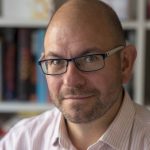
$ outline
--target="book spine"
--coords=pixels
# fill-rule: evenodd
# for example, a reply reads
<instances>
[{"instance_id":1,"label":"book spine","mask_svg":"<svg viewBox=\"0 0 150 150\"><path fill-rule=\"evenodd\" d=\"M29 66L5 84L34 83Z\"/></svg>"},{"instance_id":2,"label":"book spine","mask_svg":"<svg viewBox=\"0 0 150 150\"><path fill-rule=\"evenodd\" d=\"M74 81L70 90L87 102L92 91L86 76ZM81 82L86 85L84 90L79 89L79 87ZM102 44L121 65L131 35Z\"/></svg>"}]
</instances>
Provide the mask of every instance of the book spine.
<instances>
[{"instance_id":1,"label":"book spine","mask_svg":"<svg viewBox=\"0 0 150 150\"><path fill-rule=\"evenodd\" d=\"M30 102L35 102L37 98L36 91L36 84L37 78L36 71L35 56L32 52L32 55L30 67L30 87L29 98ZM31 49L32 51L32 48Z\"/></svg>"},{"instance_id":2,"label":"book spine","mask_svg":"<svg viewBox=\"0 0 150 150\"><path fill-rule=\"evenodd\" d=\"M36 65L37 82L36 90L37 96L37 102L40 103L46 103L48 100L48 92L46 80L44 74L43 74L41 69L39 65ZM35 44L36 52L36 64L37 64L42 52L44 48L43 44L44 42L43 43L45 32L45 30L44 29L40 29L36 31L35 43L36 45Z\"/></svg>"},{"instance_id":3,"label":"book spine","mask_svg":"<svg viewBox=\"0 0 150 150\"><path fill-rule=\"evenodd\" d=\"M16 94L15 92L16 88L16 84L15 82L16 76L15 78L16 72L16 53L15 36L15 30L13 29L5 29L4 34L5 45L4 46L4 57L3 74L3 78L5 82L4 83L4 98L7 102L7 100L11 100L15 98Z\"/></svg>"},{"instance_id":4,"label":"book spine","mask_svg":"<svg viewBox=\"0 0 150 150\"><path fill-rule=\"evenodd\" d=\"M28 29L18 29L18 42L17 61L18 61L17 64L17 95L18 99L23 100L23 101L29 99L30 89L30 76L31 66L30 66L32 62L32 55L30 47L30 30Z\"/></svg>"}]
</instances>

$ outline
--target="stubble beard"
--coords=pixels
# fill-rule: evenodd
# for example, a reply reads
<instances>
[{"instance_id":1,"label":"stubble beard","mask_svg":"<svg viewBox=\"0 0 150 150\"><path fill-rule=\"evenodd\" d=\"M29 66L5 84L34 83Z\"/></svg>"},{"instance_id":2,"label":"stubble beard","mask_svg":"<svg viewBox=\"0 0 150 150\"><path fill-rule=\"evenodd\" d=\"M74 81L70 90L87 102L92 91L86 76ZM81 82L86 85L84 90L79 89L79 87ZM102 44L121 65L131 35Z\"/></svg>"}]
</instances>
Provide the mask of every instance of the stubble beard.
<instances>
[{"instance_id":1,"label":"stubble beard","mask_svg":"<svg viewBox=\"0 0 150 150\"><path fill-rule=\"evenodd\" d=\"M62 113L67 120L74 123L86 123L91 122L95 120L100 118L105 115L106 112L113 106L116 101L116 99L112 97L108 100L103 100L99 97L101 97L101 93L95 89L93 90L86 90L86 93L91 93L91 95L94 95L92 100L90 108L86 110L86 109L83 108L86 107L86 102L85 105L80 105L82 104L78 103L71 104L71 111L75 112L73 114L68 111L64 105L64 99L65 95L69 93L70 94L74 95L77 94L79 95L85 93L85 89L84 91L80 89L70 89L64 92L59 92L61 93L57 96L51 96L52 100L55 105Z\"/></svg>"}]
</instances>

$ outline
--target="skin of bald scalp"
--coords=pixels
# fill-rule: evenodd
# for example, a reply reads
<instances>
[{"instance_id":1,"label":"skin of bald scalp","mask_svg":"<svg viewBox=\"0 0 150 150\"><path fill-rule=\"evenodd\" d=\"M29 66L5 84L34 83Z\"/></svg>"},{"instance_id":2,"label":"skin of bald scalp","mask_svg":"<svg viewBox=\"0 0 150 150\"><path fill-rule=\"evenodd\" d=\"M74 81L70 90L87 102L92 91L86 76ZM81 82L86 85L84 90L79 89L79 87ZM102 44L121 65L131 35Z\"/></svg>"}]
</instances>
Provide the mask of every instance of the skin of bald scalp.
<instances>
[{"instance_id":1,"label":"skin of bald scalp","mask_svg":"<svg viewBox=\"0 0 150 150\"><path fill-rule=\"evenodd\" d=\"M95 142L106 130L116 115L121 105L123 95L122 90L122 84L127 83L131 75L133 63L136 56L135 50L133 46L127 46L123 51L110 57L109 59L105 61L105 66L102 70L86 73L78 70L73 63L70 63L65 74L57 76L46 76L51 98L53 102L61 111L66 119L69 136L73 144L80 149L86 149L91 144ZM77 57L85 53L87 49L100 49L99 53L103 53L110 49L120 45L125 45L125 42L122 29L116 15L112 9L101 2L85 1L72 0L65 4L55 13L50 22L45 37L45 57L58 56L61 58L68 58ZM69 100L69 97L86 97L86 101ZM85 141L84 137L88 137Z\"/></svg>"}]
</instances>

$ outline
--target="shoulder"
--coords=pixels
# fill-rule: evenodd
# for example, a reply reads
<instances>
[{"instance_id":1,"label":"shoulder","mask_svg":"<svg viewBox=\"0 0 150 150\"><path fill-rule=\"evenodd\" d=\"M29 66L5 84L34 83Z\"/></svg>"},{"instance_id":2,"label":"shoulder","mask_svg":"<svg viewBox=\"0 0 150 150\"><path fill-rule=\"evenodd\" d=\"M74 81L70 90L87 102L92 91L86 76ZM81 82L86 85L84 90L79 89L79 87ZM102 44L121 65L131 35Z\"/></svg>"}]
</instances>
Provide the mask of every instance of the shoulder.
<instances>
[{"instance_id":1,"label":"shoulder","mask_svg":"<svg viewBox=\"0 0 150 150\"><path fill-rule=\"evenodd\" d=\"M45 112L39 115L29 118L24 119L17 123L12 129L18 128L17 129L23 128L25 127L27 129L33 129L33 126L35 130L35 128L39 128L43 126L45 127L51 125L56 121L58 120L60 116L60 112L55 108L52 108L54 109Z\"/></svg>"},{"instance_id":2,"label":"shoulder","mask_svg":"<svg viewBox=\"0 0 150 150\"><path fill-rule=\"evenodd\" d=\"M135 113L136 111L135 117L136 121L141 124L145 126L146 126L150 127L150 112L146 107L136 104L135 105Z\"/></svg>"},{"instance_id":3,"label":"shoulder","mask_svg":"<svg viewBox=\"0 0 150 150\"><path fill-rule=\"evenodd\" d=\"M148 144L149 146L150 142L150 111L143 106L141 106L137 104L135 104L135 118L133 128L134 132L133 134L137 136L140 140L141 138L141 142L143 141L146 145Z\"/></svg>"},{"instance_id":4,"label":"shoulder","mask_svg":"<svg viewBox=\"0 0 150 150\"><path fill-rule=\"evenodd\" d=\"M53 108L52 110L48 111L45 112L37 116L25 119L22 120L15 125L2 140L0 144L5 144L14 145L14 143L23 141L23 143L29 142L33 141L32 142L42 139L47 136L48 133L50 138L51 135L52 137L53 132L58 125L56 124L59 124L61 116L61 114L57 108Z\"/></svg>"}]
</instances>

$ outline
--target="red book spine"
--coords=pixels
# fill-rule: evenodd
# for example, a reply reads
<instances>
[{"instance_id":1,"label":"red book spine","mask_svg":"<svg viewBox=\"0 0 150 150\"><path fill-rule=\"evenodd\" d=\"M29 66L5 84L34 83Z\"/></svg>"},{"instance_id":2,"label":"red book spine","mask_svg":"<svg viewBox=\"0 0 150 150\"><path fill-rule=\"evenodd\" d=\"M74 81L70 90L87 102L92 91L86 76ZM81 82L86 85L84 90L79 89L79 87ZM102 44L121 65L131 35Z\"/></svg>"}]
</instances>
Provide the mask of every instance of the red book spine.
<instances>
[{"instance_id":1,"label":"red book spine","mask_svg":"<svg viewBox=\"0 0 150 150\"><path fill-rule=\"evenodd\" d=\"M15 91L16 89L16 85L15 81L16 77L15 78L16 72L16 53L15 36L15 30L13 29L7 29L4 31L4 35L5 43L3 51L4 53L4 58L3 71L4 71L3 75L4 83L4 99L6 100L10 100L14 99L16 95Z\"/></svg>"},{"instance_id":2,"label":"red book spine","mask_svg":"<svg viewBox=\"0 0 150 150\"><path fill-rule=\"evenodd\" d=\"M17 66L17 71L18 69L17 78L17 93L18 99L23 100L27 100L29 99L30 89L30 75L32 59L32 55L30 47L30 30L28 29L19 29L18 32L18 50L17 55L18 53Z\"/></svg>"}]
</instances>

